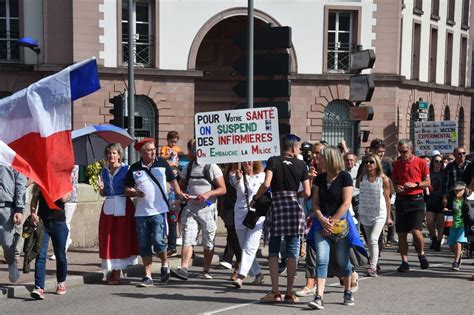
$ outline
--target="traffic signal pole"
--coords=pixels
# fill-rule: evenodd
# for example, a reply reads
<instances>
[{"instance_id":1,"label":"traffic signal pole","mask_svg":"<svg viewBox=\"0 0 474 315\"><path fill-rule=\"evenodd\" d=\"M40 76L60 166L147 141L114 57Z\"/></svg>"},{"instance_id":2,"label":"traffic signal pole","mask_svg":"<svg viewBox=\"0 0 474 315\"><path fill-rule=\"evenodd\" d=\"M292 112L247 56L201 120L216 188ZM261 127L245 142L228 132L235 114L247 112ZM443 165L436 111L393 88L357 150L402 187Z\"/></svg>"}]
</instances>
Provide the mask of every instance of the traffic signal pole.
<instances>
[{"instance_id":1,"label":"traffic signal pole","mask_svg":"<svg viewBox=\"0 0 474 315\"><path fill-rule=\"evenodd\" d=\"M128 16L128 131L131 137L135 140L135 123L134 119L135 107L135 98L134 75L134 66L135 58L134 54L135 48L135 32L135 6L134 0L128 0L129 13ZM135 153L132 145L130 145L128 149L128 158L129 164L133 164L135 161Z\"/></svg>"},{"instance_id":2,"label":"traffic signal pole","mask_svg":"<svg viewBox=\"0 0 474 315\"><path fill-rule=\"evenodd\" d=\"M248 46L247 79L247 102L248 108L253 108L253 98L254 92L253 94L254 68L254 5L253 0L248 0L248 21L247 26L248 24L247 30L248 34L247 38L248 42L247 48Z\"/></svg>"}]
</instances>

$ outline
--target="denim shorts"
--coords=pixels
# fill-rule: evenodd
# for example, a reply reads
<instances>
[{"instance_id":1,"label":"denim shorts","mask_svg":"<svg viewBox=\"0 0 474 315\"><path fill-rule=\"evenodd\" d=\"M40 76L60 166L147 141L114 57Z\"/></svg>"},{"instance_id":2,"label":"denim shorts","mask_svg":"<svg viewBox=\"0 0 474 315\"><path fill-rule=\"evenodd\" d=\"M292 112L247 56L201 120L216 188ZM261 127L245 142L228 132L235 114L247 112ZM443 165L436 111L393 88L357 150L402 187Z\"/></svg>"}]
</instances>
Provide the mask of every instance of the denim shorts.
<instances>
[{"instance_id":1,"label":"denim shorts","mask_svg":"<svg viewBox=\"0 0 474 315\"><path fill-rule=\"evenodd\" d=\"M300 235L294 235L292 236L271 236L269 243L269 257L278 257L280 252L280 246L283 238L286 244L286 253L285 257L297 258L299 257L300 243Z\"/></svg>"},{"instance_id":2,"label":"denim shorts","mask_svg":"<svg viewBox=\"0 0 474 315\"><path fill-rule=\"evenodd\" d=\"M139 240L139 252L142 257L149 257L153 255L152 246L156 253L160 253L166 251L167 246L166 243L166 213L159 214L150 216L136 217L136 225L137 233Z\"/></svg>"}]
</instances>

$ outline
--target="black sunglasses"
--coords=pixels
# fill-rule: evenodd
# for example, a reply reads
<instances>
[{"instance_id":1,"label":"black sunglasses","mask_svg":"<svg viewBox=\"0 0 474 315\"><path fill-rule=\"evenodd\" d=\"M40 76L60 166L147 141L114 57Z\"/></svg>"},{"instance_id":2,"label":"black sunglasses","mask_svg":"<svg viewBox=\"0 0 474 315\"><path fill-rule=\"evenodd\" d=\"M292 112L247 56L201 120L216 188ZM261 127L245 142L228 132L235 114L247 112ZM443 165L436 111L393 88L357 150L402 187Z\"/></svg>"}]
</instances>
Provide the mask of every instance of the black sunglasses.
<instances>
[{"instance_id":1,"label":"black sunglasses","mask_svg":"<svg viewBox=\"0 0 474 315\"><path fill-rule=\"evenodd\" d=\"M434 163L442 163L442 160L434 160Z\"/></svg>"},{"instance_id":2,"label":"black sunglasses","mask_svg":"<svg viewBox=\"0 0 474 315\"><path fill-rule=\"evenodd\" d=\"M365 162L367 162L367 164L375 164L375 161L373 160L369 160Z\"/></svg>"},{"instance_id":3,"label":"black sunglasses","mask_svg":"<svg viewBox=\"0 0 474 315\"><path fill-rule=\"evenodd\" d=\"M460 156L462 155L466 155L466 152L458 152L457 155Z\"/></svg>"}]
</instances>

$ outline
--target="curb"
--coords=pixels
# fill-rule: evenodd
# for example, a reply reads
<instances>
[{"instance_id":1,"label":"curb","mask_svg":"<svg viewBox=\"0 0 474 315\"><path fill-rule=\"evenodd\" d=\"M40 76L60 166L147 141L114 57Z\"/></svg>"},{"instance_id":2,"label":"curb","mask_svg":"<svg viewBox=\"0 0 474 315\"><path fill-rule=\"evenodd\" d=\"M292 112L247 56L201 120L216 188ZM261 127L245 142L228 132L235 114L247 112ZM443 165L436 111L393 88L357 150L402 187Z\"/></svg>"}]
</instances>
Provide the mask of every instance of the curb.
<instances>
[{"instance_id":1,"label":"curb","mask_svg":"<svg viewBox=\"0 0 474 315\"><path fill-rule=\"evenodd\" d=\"M104 279L106 278L108 272L104 270L93 272L86 272L81 275L67 275L67 284L68 288L81 286L85 284L99 284L104 283ZM0 286L0 299L7 298L30 298L30 293L34 288L34 282L31 282L17 285L14 284L5 286ZM144 274L144 266L139 264L139 265L128 266L126 269L122 270L123 274L127 277L142 277ZM56 287L56 279L54 277L45 279L45 291L48 292L54 291ZM172 268L180 265L181 258L179 257L174 257L168 258L169 264ZM195 256L190 263L193 266L202 266L203 262L203 257L199 256ZM152 273L160 273L161 263L154 262L152 266ZM212 260L212 264L219 264L219 256L215 254Z\"/></svg>"}]
</instances>

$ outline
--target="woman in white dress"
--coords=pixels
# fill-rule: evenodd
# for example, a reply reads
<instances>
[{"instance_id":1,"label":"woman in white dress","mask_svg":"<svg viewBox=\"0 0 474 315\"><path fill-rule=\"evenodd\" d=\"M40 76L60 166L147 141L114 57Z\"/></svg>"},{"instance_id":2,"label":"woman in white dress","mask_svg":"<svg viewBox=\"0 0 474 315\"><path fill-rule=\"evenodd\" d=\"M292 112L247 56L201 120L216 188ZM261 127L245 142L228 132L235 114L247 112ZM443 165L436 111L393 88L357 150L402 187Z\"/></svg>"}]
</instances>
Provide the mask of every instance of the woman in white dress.
<instances>
[{"instance_id":1,"label":"woman in white dress","mask_svg":"<svg viewBox=\"0 0 474 315\"><path fill-rule=\"evenodd\" d=\"M242 257L239 268L237 279L233 282L237 288L241 288L244 279L249 275L255 277L253 284L259 284L263 283L263 277L256 256L260 243L265 217L260 217L256 223L255 227L251 229L247 227L242 223L246 216L249 209L248 207L258 189L265 179L262 162L257 161L253 162L243 162L240 170L237 166L230 180L231 185L235 187L237 192L237 198L234 209L234 215L235 227L242 250ZM251 212L256 210L250 207Z\"/></svg>"},{"instance_id":2,"label":"woman in white dress","mask_svg":"<svg viewBox=\"0 0 474 315\"><path fill-rule=\"evenodd\" d=\"M377 266L379 254L378 240L385 224L389 225L393 224L391 217L391 205L390 201L391 187L390 179L384 174L379 156L377 154L369 153L366 158L366 162L364 175L360 179L358 184L360 188L359 201L359 221L364 227L366 233L370 257L370 265L367 272L367 276L372 277L377 277Z\"/></svg>"}]
</instances>

